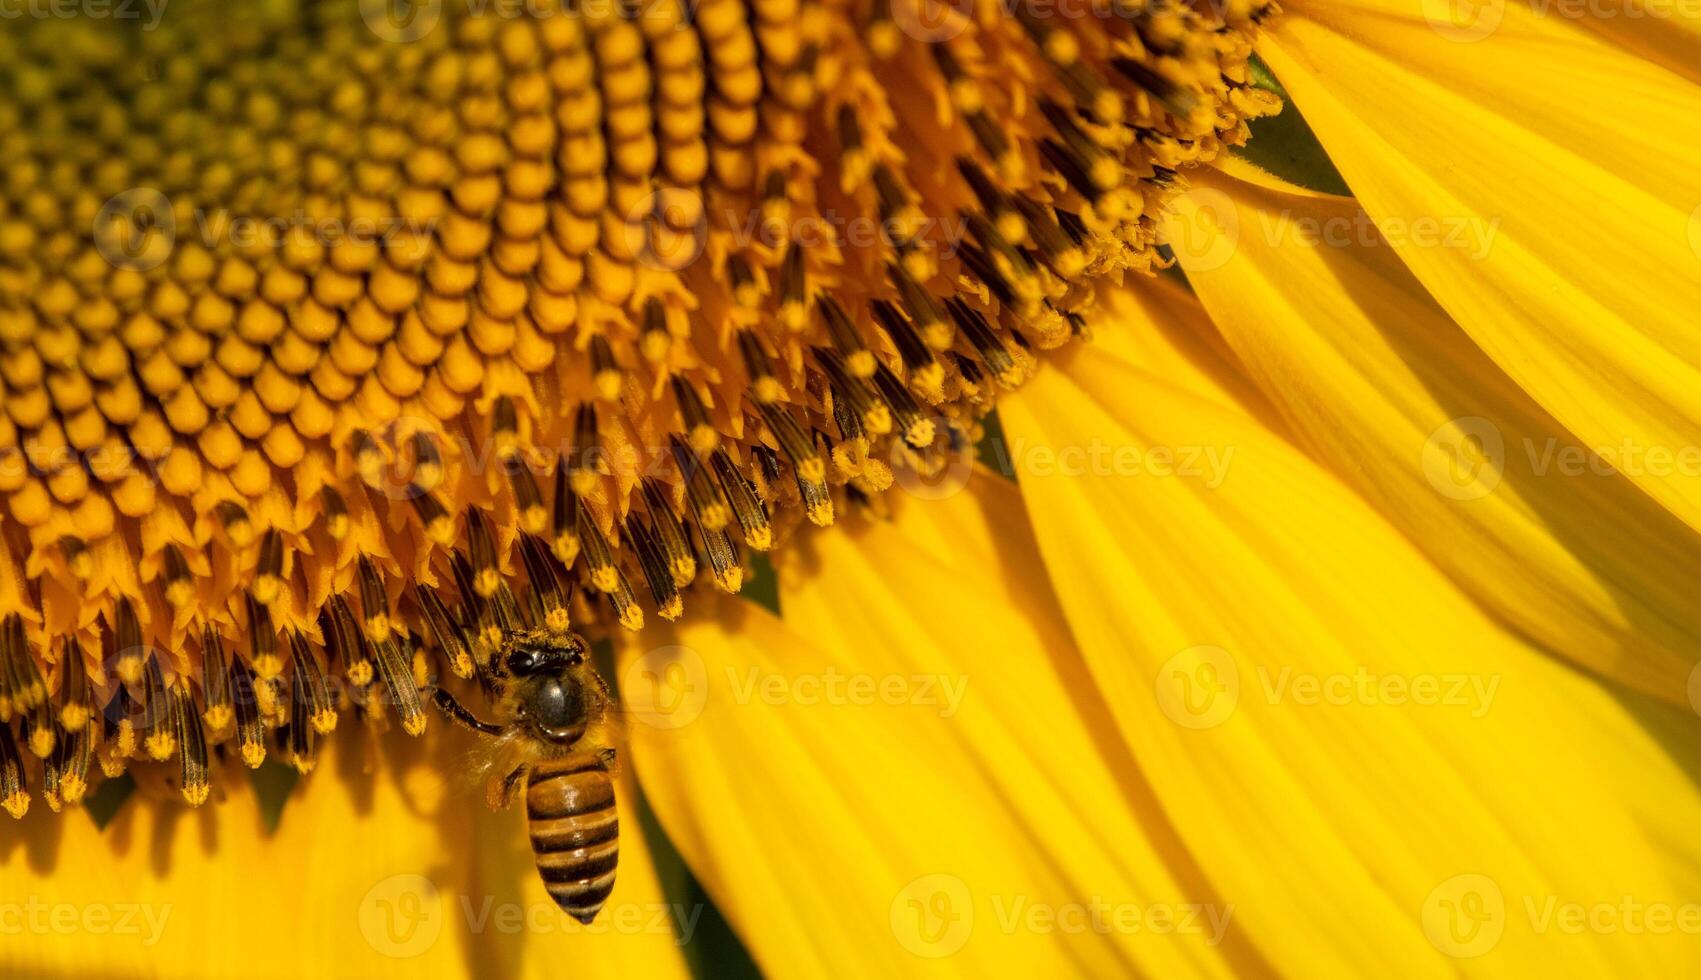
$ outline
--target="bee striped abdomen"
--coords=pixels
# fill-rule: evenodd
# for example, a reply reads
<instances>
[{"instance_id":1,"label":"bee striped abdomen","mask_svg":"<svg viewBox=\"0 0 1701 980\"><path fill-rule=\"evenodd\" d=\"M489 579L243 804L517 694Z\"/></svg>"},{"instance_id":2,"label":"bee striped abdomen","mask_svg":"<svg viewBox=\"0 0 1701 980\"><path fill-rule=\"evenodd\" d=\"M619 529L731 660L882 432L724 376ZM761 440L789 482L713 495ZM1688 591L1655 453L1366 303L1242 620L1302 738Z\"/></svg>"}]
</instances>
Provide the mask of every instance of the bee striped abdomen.
<instances>
[{"instance_id":1,"label":"bee striped abdomen","mask_svg":"<svg viewBox=\"0 0 1701 980\"><path fill-rule=\"evenodd\" d=\"M577 752L563 758L538 762L529 773L526 797L529 832L538 870L550 895L562 910L587 925L595 918L613 888L618 855L618 823L613 780L602 760L591 752Z\"/></svg>"}]
</instances>

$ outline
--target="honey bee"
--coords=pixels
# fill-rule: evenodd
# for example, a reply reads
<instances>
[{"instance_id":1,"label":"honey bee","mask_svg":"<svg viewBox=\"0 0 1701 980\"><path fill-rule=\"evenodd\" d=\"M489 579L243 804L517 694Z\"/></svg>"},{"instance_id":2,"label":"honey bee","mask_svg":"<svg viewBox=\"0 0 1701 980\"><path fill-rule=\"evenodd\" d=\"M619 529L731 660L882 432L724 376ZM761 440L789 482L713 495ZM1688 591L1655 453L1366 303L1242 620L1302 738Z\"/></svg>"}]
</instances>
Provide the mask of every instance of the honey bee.
<instances>
[{"instance_id":1,"label":"honey bee","mask_svg":"<svg viewBox=\"0 0 1701 980\"><path fill-rule=\"evenodd\" d=\"M506 632L489 662L488 679L495 696L496 723L482 721L441 686L432 694L437 705L448 717L496 741L493 757L502 761L490 786L491 803L502 809L510 804L523 778L528 829L536 866L548 893L562 910L584 924L592 923L613 889L618 855L618 825L613 774L615 750L606 744L602 723L612 701L607 688L591 663L585 642L573 632L548 626Z\"/></svg>"}]
</instances>

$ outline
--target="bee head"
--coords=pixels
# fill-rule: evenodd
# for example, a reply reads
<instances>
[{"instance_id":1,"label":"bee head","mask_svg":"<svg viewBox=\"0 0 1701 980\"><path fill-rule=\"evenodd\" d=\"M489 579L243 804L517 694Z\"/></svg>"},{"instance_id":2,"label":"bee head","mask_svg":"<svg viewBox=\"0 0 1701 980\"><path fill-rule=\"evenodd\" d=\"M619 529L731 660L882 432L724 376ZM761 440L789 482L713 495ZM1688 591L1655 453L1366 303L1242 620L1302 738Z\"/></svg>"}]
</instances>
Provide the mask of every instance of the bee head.
<instances>
[{"instance_id":1,"label":"bee head","mask_svg":"<svg viewBox=\"0 0 1701 980\"><path fill-rule=\"evenodd\" d=\"M577 637L569 634L564 638L522 638L506 654L505 665L510 675L515 678L519 720L540 740L569 747L581 738L600 712L606 694L585 657L585 644Z\"/></svg>"},{"instance_id":2,"label":"bee head","mask_svg":"<svg viewBox=\"0 0 1701 980\"><path fill-rule=\"evenodd\" d=\"M542 674L558 673L583 664L586 648L584 643L577 635L568 633L564 638L549 637L540 639L525 634L515 640L507 652L504 663L507 673L516 678L523 679Z\"/></svg>"}]
</instances>

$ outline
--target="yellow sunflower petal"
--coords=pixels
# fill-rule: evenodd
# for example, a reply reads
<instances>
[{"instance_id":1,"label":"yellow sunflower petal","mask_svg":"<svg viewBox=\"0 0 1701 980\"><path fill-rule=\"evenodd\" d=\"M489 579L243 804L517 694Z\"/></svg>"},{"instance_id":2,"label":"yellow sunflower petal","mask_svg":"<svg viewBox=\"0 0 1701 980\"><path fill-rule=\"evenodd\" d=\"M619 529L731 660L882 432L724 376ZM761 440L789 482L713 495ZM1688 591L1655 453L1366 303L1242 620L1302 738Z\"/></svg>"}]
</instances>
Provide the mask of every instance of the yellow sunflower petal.
<instances>
[{"instance_id":1,"label":"yellow sunflower petal","mask_svg":"<svg viewBox=\"0 0 1701 980\"><path fill-rule=\"evenodd\" d=\"M1428 296L1358 205L1349 199L1289 194L1219 177L1178 198L1178 221L1196 221L1200 205L1233 207L1236 246L1224 261L1191 267L1189 276L1209 312L1261 388L1280 404L1307 447L1377 508L1492 613L1557 652L1665 700L1684 704L1701 624L1701 601L1687 583L1701 563L1701 539L1617 473L1595 462L1581 445L1502 373Z\"/></svg>"},{"instance_id":2,"label":"yellow sunflower petal","mask_svg":"<svg viewBox=\"0 0 1701 980\"><path fill-rule=\"evenodd\" d=\"M1502 971L1514 967L1568 971L1670 969L1695 956L1692 940L1670 924L1683 907L1694 845L1653 837L1627 793L1694 815L1701 805L1693 785L1594 683L1508 640L1406 542L1336 480L1249 417L1148 373L1084 351L1041 373L1002 413L1008 435L1026 442L1031 465L1017 468L1040 547L1077 640L1143 770L1219 893L1236 901L1235 921L1278 970L1297 974L1398 968L1409 976ZM1628 895L1643 909L1660 907L1666 932L1567 931L1548 913L1569 903L1613 905ZM1164 455L1210 447L1233 448L1231 465L1216 483L1152 464Z\"/></svg>"},{"instance_id":3,"label":"yellow sunflower petal","mask_svg":"<svg viewBox=\"0 0 1701 980\"><path fill-rule=\"evenodd\" d=\"M1061 866L1048 827L1027 824L1024 816L1057 808L1042 801L1007 801L1006 786L983 773L986 761L965 747L957 719L967 704L987 681L980 673L931 674L922 666L905 670L878 656L848 659L833 637L792 627L749 603L728 599L718 625L697 621L646 636L656 647L627 649L620 674L640 780L662 823L766 973L820 976L847 969L883 975L1054 972L1062 962L1088 973L1129 973L1136 958L1202 974L1223 972L1211 943L1229 923L1181 907L1202 902L1182 873L1162 872L1149 844L1116 840L1094 829L1097 814L1070 817L1070 832L1089 835ZM1006 736L1007 766L1033 776L1028 792L1042 795L1068 776L1073 759L1047 757L1050 745L1018 745ZM1089 761L1082 793L1126 807L1124 787L1110 786ZM889 632L860 638L863 646L910 643L900 623ZM1103 855L1102 892L1084 875L1083 852ZM972 611L942 603L933 614L959 619ZM1136 868L1157 874L1132 891ZM1139 930L1114 942L1099 929ZM1108 826L1129 826L1112 813Z\"/></svg>"},{"instance_id":4,"label":"yellow sunflower petal","mask_svg":"<svg viewBox=\"0 0 1701 980\"><path fill-rule=\"evenodd\" d=\"M0 850L1 973L9 976L196 977L408 976L559 976L560 962L573 962L575 976L686 975L673 929L622 909L665 908L640 834L623 833L620 883L598 923L587 929L559 912L536 881L520 812L490 814L479 797L450 794L443 777L468 746L457 740L454 750L426 755L386 746L386 779L352 778L364 766L356 746L327 745L318 772L294 789L275 832L267 834L255 796L238 770L224 774L229 799L196 811L177 802L131 798L103 831L85 813L33 813Z\"/></svg>"},{"instance_id":5,"label":"yellow sunflower petal","mask_svg":"<svg viewBox=\"0 0 1701 980\"><path fill-rule=\"evenodd\" d=\"M1701 89L1557 17L1537 18L1525 4L1488 5L1502 14L1495 30L1464 44L1487 20L1464 27L1435 18L1451 5L1380 0L1304 0L1260 48L1349 184L1420 281L1485 351L1556 418L1691 526L1701 527L1701 343L1692 314L1701 307L1701 193L1692 162L1701 152L1701 131L1674 121L1701 118Z\"/></svg>"},{"instance_id":6,"label":"yellow sunflower petal","mask_svg":"<svg viewBox=\"0 0 1701 980\"><path fill-rule=\"evenodd\" d=\"M1074 645L1044 573L1019 497L1011 483L981 471L964 481L961 492L939 499L901 500L892 520L810 540L823 574L781 569L781 604L787 624L842 662L880 678L963 677L968 684L961 704L942 733L961 764L981 772L1028 834L1028 844L1055 869L1068 895L1102 899L1105 931L1091 930L1074 939L1073 954L1096 974L1132 966L1155 976L1243 974L1255 970L1256 954L1228 929L1233 906L1210 890L1116 733L1115 725ZM1112 919L1138 911L1190 920L1173 933L1117 928ZM930 498L957 483L921 495Z\"/></svg>"},{"instance_id":7,"label":"yellow sunflower petal","mask_svg":"<svg viewBox=\"0 0 1701 980\"><path fill-rule=\"evenodd\" d=\"M1546 0L1548 9L1611 38L1617 44L1701 84L1701 9L1691 0L1596 0L1586 5L1558 0Z\"/></svg>"}]
</instances>

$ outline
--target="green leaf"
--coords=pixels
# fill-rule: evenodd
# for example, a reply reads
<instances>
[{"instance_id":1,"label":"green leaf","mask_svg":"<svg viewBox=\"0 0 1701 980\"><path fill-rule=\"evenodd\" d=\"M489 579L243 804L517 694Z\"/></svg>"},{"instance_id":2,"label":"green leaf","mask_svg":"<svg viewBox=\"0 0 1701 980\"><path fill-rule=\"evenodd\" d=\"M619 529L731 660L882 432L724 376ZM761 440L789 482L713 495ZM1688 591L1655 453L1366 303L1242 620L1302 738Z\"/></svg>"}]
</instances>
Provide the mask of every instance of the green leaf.
<instances>
[{"instance_id":1,"label":"green leaf","mask_svg":"<svg viewBox=\"0 0 1701 980\"><path fill-rule=\"evenodd\" d=\"M991 410L981 420L983 434L976 446L976 455L978 460L992 471L1015 483L1017 479L1004 431L996 410Z\"/></svg>"},{"instance_id":2,"label":"green leaf","mask_svg":"<svg viewBox=\"0 0 1701 980\"><path fill-rule=\"evenodd\" d=\"M749 554L749 568L740 593L742 597L760 606L777 616L781 615L777 571L767 553L752 551Z\"/></svg>"},{"instance_id":3,"label":"green leaf","mask_svg":"<svg viewBox=\"0 0 1701 980\"><path fill-rule=\"evenodd\" d=\"M1251 138L1245 146L1234 148L1232 152L1256 166L1291 183L1316 191L1344 196L1352 196L1347 184L1278 80L1264 63L1255 56L1249 64L1254 84L1281 97L1285 106L1280 114L1250 121Z\"/></svg>"},{"instance_id":4,"label":"green leaf","mask_svg":"<svg viewBox=\"0 0 1701 980\"><path fill-rule=\"evenodd\" d=\"M136 787L134 778L127 772L117 778L104 780L85 798L84 806L98 828L104 830L135 791Z\"/></svg>"},{"instance_id":5,"label":"green leaf","mask_svg":"<svg viewBox=\"0 0 1701 980\"><path fill-rule=\"evenodd\" d=\"M250 781L256 795L261 817L268 835L275 831L281 820L282 811L300 776L294 768L272 760L267 760L261 767L249 773Z\"/></svg>"},{"instance_id":6,"label":"green leaf","mask_svg":"<svg viewBox=\"0 0 1701 980\"><path fill-rule=\"evenodd\" d=\"M675 912L674 923L689 922L691 930L689 941L684 943L683 952L695 978L730 978L755 980L761 975L749 953L689 868L668 836L645 798L640 794L638 808L641 831L645 836L663 893Z\"/></svg>"}]
</instances>

